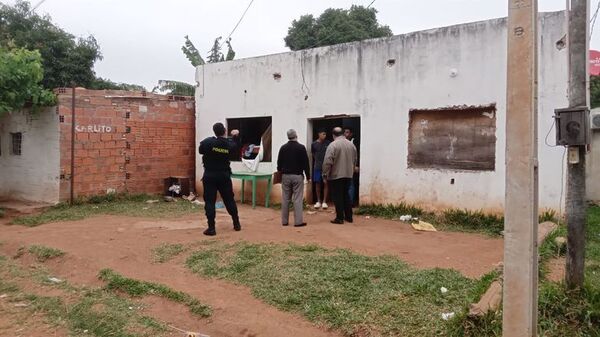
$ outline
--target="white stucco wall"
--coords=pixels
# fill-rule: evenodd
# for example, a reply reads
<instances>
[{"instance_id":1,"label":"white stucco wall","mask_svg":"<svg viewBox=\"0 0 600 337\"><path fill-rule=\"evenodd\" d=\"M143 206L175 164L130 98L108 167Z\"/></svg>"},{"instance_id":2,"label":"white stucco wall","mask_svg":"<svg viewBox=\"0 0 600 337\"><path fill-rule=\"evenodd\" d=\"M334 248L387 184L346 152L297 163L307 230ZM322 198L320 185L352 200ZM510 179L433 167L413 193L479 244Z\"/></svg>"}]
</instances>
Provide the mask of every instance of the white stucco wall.
<instances>
[{"instance_id":1,"label":"white stucco wall","mask_svg":"<svg viewBox=\"0 0 600 337\"><path fill-rule=\"evenodd\" d=\"M496 19L378 39L200 66L195 72L199 86L196 93L196 122L197 142L212 134L212 123L235 117L273 116L273 163L262 163L259 171L274 172L278 147L286 141L285 130L295 127L302 143L306 144L309 134L308 119L328 115L347 114L361 117L361 147L360 202L391 203L405 201L431 208L452 207L500 211L504 203L505 167L506 78L507 50L506 19ZM496 170L485 172L407 169L409 110L435 108L459 105L486 105L495 102L497 109ZM562 149L544 145L544 137L553 123L552 117L554 108L567 106L567 51L557 49L556 44L566 33L565 13L557 12L540 14L539 139L540 184L540 207L559 209ZM197 186L202 176L202 158L197 154ZM395 66L387 66L388 59L396 59ZM274 80L273 73L281 73L281 80ZM238 163L233 163L234 170L242 168ZM450 76L453 69L457 71L456 76Z\"/></svg>"},{"instance_id":2,"label":"white stucco wall","mask_svg":"<svg viewBox=\"0 0 600 337\"><path fill-rule=\"evenodd\" d=\"M54 109L50 108L32 115L28 112L13 112L0 118L0 145L1 149L0 162L0 199L17 199L53 203L57 203L59 199L60 158L59 147L59 118ZM12 145L11 133L22 132L22 156L12 155L10 150Z\"/></svg>"},{"instance_id":3,"label":"white stucco wall","mask_svg":"<svg viewBox=\"0 0 600 337\"><path fill-rule=\"evenodd\" d=\"M597 203L600 202L600 130L592 130L591 150L588 154L586 163L587 165L586 176L587 174L586 185L587 199ZM596 108L591 111L591 115L595 115L600 114L600 108Z\"/></svg>"}]
</instances>

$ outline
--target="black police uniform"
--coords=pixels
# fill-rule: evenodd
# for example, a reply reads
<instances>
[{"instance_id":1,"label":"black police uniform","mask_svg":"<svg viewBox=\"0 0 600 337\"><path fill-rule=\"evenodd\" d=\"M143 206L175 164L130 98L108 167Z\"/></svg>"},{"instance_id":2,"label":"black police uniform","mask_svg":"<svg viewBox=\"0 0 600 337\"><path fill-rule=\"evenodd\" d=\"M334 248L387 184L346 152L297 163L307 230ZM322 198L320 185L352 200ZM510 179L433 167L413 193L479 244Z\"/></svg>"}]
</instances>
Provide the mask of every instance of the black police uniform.
<instances>
[{"instance_id":1,"label":"black police uniform","mask_svg":"<svg viewBox=\"0 0 600 337\"><path fill-rule=\"evenodd\" d=\"M231 179L231 172L229 156L239 148L239 139L237 136L232 139L223 137L208 137L201 142L199 148L199 153L203 155L204 174L202 179L204 192L203 196L205 204L205 211L208 222L208 232L212 231L214 236L215 228L215 206L217 191L220 193L226 208L232 218L235 230L241 230L237 207L235 202Z\"/></svg>"}]
</instances>

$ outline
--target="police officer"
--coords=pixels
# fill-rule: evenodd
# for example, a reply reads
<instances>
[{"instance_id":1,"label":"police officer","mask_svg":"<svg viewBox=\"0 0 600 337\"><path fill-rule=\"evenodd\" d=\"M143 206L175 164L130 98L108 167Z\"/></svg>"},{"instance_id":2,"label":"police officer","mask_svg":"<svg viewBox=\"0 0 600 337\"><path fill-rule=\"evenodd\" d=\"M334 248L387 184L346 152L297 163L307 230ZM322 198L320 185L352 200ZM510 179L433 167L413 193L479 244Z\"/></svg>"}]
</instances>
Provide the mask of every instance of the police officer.
<instances>
[{"instance_id":1,"label":"police officer","mask_svg":"<svg viewBox=\"0 0 600 337\"><path fill-rule=\"evenodd\" d=\"M208 229L204 230L204 235L212 236L216 235L215 222L215 206L217 191L219 192L227 210L233 221L233 227L235 231L240 231L241 227L232 187L230 161L229 162L230 153L236 152L239 147L239 130L231 130L231 138L226 138L226 129L222 123L215 123L213 126L215 137L208 137L201 142L199 148L199 153L203 156L204 174L202 179L204 192L203 196L205 204L205 212L208 223Z\"/></svg>"}]
</instances>

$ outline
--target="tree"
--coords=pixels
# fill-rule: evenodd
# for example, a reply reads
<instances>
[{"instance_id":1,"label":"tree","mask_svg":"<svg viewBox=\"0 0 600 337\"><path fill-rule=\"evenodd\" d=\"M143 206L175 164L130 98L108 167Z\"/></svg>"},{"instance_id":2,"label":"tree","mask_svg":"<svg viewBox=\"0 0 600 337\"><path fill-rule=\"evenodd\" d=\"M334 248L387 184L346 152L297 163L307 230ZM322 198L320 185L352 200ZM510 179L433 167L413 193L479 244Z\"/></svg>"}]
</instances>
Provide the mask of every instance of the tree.
<instances>
[{"instance_id":1,"label":"tree","mask_svg":"<svg viewBox=\"0 0 600 337\"><path fill-rule=\"evenodd\" d=\"M15 111L27 106L31 106L35 110L41 106L50 106L56 104L56 96L51 92L43 88L40 84L43 77L43 72L40 53L36 51L31 51L24 49L14 49L10 50L0 47L0 116L8 112Z\"/></svg>"},{"instance_id":2,"label":"tree","mask_svg":"<svg viewBox=\"0 0 600 337\"><path fill-rule=\"evenodd\" d=\"M595 108L600 107L600 76L591 76L590 79L590 104L592 109Z\"/></svg>"},{"instance_id":3,"label":"tree","mask_svg":"<svg viewBox=\"0 0 600 337\"><path fill-rule=\"evenodd\" d=\"M140 85L124 83L117 83L112 81L108 79L104 79L100 77L98 77L89 85L88 89L101 90L114 90L137 91L146 91L145 87Z\"/></svg>"},{"instance_id":4,"label":"tree","mask_svg":"<svg viewBox=\"0 0 600 337\"><path fill-rule=\"evenodd\" d=\"M213 46L209 52L207 59L208 63L214 63L233 60L235 56L235 52L232 47L231 42L231 38L227 39L226 42L228 49L226 56L221 52L221 48L222 44L220 43L221 37L217 37L214 41ZM182 46L182 51L186 57L194 67L205 64L206 63L198 50L191 41L186 34L184 46Z\"/></svg>"},{"instance_id":5,"label":"tree","mask_svg":"<svg viewBox=\"0 0 600 337\"><path fill-rule=\"evenodd\" d=\"M183 96L194 96L195 92L195 86L184 82L169 80L160 80L157 85L151 92L161 92L166 93L170 95Z\"/></svg>"},{"instance_id":6,"label":"tree","mask_svg":"<svg viewBox=\"0 0 600 337\"><path fill-rule=\"evenodd\" d=\"M75 84L87 87L95 78L93 67L95 61L102 58L96 39L92 36L77 38L53 24L49 16L42 17L32 11L29 2L18 0L14 6L0 5L0 44L6 45L11 43L16 47L31 50L40 50L44 72L42 83L44 87L50 89L68 86Z\"/></svg>"},{"instance_id":7,"label":"tree","mask_svg":"<svg viewBox=\"0 0 600 337\"><path fill-rule=\"evenodd\" d=\"M392 36L392 32L388 25L379 25L376 15L377 10L373 8L369 8L353 5L349 10L328 8L316 19L311 15L303 15L298 20L294 20L288 30L288 34L284 39L286 46L293 50L300 50L304 49L375 38Z\"/></svg>"}]
</instances>

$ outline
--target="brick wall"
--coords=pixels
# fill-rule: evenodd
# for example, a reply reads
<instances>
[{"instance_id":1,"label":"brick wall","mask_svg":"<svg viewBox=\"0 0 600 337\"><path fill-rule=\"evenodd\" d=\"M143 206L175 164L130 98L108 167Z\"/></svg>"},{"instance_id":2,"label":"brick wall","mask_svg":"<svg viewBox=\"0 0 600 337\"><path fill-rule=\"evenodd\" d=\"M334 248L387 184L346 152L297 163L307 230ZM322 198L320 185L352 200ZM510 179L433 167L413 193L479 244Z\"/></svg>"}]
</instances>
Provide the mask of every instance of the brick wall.
<instances>
[{"instance_id":1,"label":"brick wall","mask_svg":"<svg viewBox=\"0 0 600 337\"><path fill-rule=\"evenodd\" d=\"M110 190L132 193L161 193L163 189L163 179L170 176L184 176L194 180L194 150L195 146L194 127L194 103L191 98L175 97L148 93L100 90L88 90L77 87L75 97L75 119L76 123L74 192L76 196L85 196L103 194ZM72 89L57 89L59 100L58 112L61 119L60 127L61 199L66 200L70 196L71 134L71 113Z\"/></svg>"}]
</instances>

